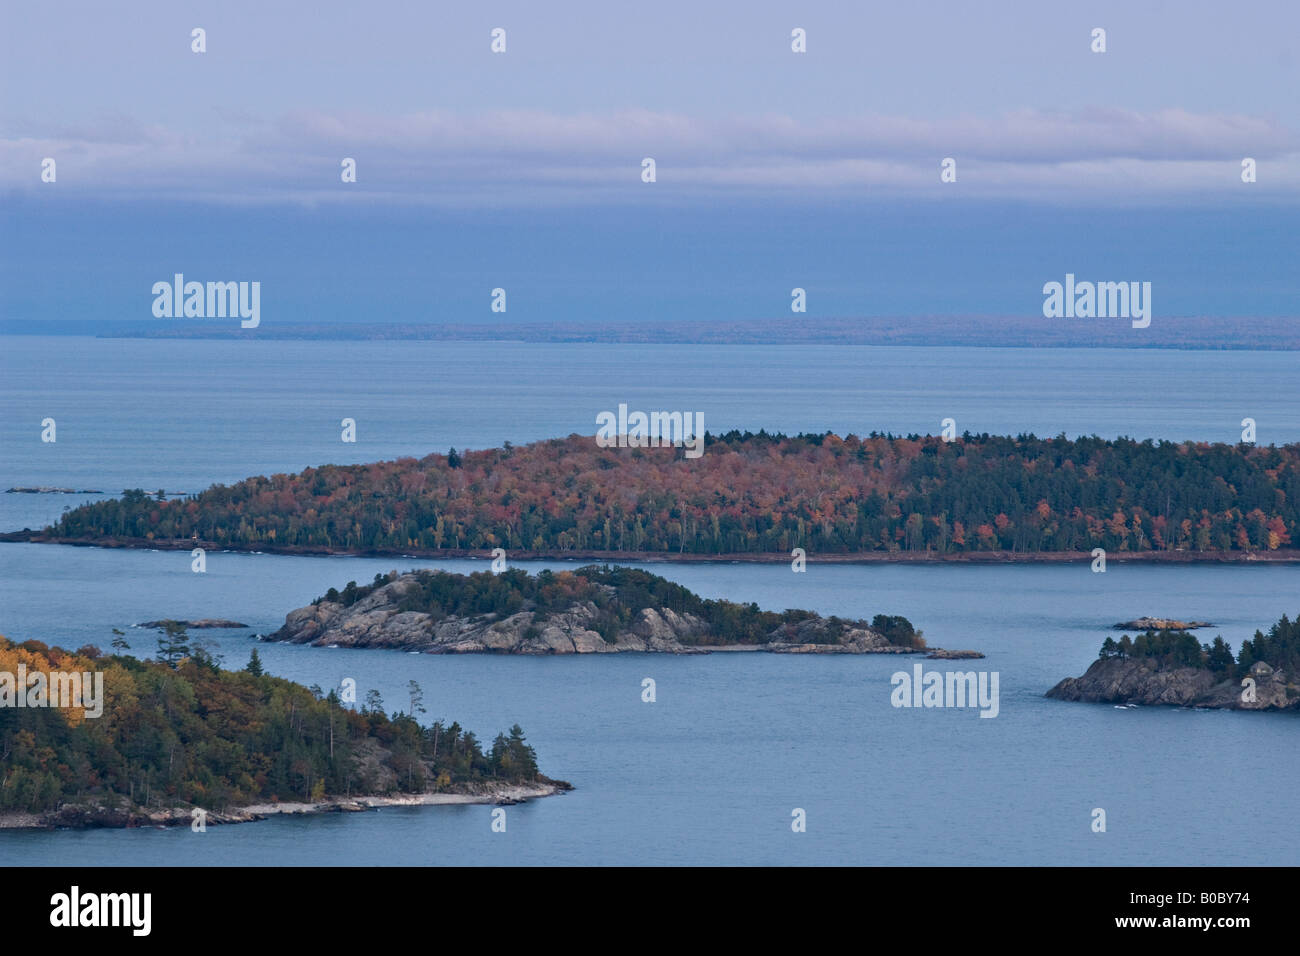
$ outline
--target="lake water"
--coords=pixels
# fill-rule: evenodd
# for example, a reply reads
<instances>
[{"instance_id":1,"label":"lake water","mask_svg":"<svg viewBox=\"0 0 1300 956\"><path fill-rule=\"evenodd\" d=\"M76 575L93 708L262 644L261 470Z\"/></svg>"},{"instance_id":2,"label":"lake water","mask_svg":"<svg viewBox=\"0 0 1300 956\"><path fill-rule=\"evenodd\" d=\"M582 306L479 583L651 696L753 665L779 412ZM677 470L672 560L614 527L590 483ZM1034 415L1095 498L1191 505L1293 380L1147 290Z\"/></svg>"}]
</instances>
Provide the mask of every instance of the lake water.
<instances>
[{"instance_id":1,"label":"lake water","mask_svg":"<svg viewBox=\"0 0 1300 956\"><path fill-rule=\"evenodd\" d=\"M1239 441L1243 417L1256 419L1260 443L1300 442L1300 356L1286 352L1048 349L996 349L782 346L707 346L403 342L182 341L0 336L0 486L66 486L118 493L127 487L195 492L211 484L320 464L364 462L595 432L597 414L626 402L631 409L701 412L706 429L918 433L938 434L942 418L954 417L959 431ZM0 495L0 531L41 526L82 497ZM58 424L55 444L40 442L41 421L49 416ZM357 420L357 443L340 442L342 418Z\"/></svg>"},{"instance_id":2,"label":"lake water","mask_svg":"<svg viewBox=\"0 0 1300 956\"><path fill-rule=\"evenodd\" d=\"M270 672L329 688L348 676L400 707L408 679L421 682L430 716L457 720L487 740L517 720L525 728L546 773L574 782L576 792L508 808L507 833L492 834L488 806L395 809L176 831L0 832L4 863L239 864L653 863L744 864L1300 864L1292 829L1300 792L1296 716L1061 703L1041 696L1058 680L1084 671L1114 622L1149 613L1203 619L1234 644L1282 615L1300 613L1300 567L1111 565L1105 575L1072 566L831 566L647 564L705 595L858 617L890 612L909 616L933 645L985 651L983 662L925 662L926 668L998 671L1000 715L982 720L974 709L893 709L890 675L915 663L911 657L746 655L513 658L257 645ZM1234 440L1247 414L1259 420L1261 441L1300 441L1300 401L1293 353L1242 353L489 345L446 343L246 343L0 338L0 485L138 486L191 490L256 473L594 431L595 413L626 400L633 408L703 410L708 428L935 431L942 416L973 430ZM154 618L228 617L250 625L244 632L208 632L229 665L243 665L253 641L324 590L395 568L485 569L487 562L209 554L207 574L190 573L188 553L0 544L0 634L64 645L107 644L114 626L127 630L135 652L151 654L155 635L130 626ZM73 497L0 495L0 529L44 525ZM339 444L337 421L357 418L358 445ZM39 443L40 419L58 420L58 443ZM791 809L807 811L807 833L791 832ZM1090 831L1094 807L1107 810L1107 833ZM656 679L657 702L641 702L642 678Z\"/></svg>"}]
</instances>

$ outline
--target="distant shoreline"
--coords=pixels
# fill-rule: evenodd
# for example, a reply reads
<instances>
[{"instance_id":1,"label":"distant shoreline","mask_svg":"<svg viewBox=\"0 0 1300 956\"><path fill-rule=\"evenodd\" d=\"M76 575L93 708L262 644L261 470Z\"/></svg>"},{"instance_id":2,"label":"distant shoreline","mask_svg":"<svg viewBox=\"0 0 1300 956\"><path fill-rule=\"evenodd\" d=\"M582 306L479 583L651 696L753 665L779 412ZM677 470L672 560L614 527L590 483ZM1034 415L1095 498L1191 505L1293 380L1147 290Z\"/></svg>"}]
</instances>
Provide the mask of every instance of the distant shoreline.
<instances>
[{"instance_id":1,"label":"distant shoreline","mask_svg":"<svg viewBox=\"0 0 1300 956\"><path fill-rule=\"evenodd\" d=\"M1162 317L1147 329L1133 330L1128 322L1070 323L1033 314L1019 315L940 315L801 318L796 324L777 317L715 321L704 325L678 321L635 321L604 323L575 321L487 322L269 323L252 330L188 320L155 320L151 322L101 322L85 320L0 321L0 335L58 335L114 339L168 340L365 341L408 341L543 344L844 346L991 348L1073 348L1167 349L1191 351L1300 351L1300 320L1296 317Z\"/></svg>"},{"instance_id":2,"label":"distant shoreline","mask_svg":"<svg viewBox=\"0 0 1300 956\"><path fill-rule=\"evenodd\" d=\"M213 552L325 557L346 557L438 560L491 559L491 555L480 549L338 549L265 545L254 548L232 548L210 541L119 538L93 539L50 538L37 531L0 532L0 543L31 543L133 550L188 551L197 546ZM1050 552L985 551L962 553L943 553L911 551L874 552L807 554L807 564L1043 564L1090 563L1093 559L1090 551ZM540 560L615 563L625 562L689 564L733 563L791 564L791 555L784 553L737 553L707 554L641 551L545 550L509 552L509 561L536 561ZM1272 551L1107 551L1107 563L1198 564L1279 564L1300 563L1300 549L1280 549Z\"/></svg>"}]
</instances>

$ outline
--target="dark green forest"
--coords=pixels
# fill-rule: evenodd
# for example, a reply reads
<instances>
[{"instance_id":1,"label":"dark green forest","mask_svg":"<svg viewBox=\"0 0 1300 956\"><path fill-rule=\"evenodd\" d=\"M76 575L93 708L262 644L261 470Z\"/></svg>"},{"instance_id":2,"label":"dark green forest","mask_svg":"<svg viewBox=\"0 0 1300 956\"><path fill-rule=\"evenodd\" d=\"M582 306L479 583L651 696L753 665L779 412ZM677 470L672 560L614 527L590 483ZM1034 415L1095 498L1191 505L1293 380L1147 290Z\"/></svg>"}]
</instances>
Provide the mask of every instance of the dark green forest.
<instances>
[{"instance_id":1,"label":"dark green forest","mask_svg":"<svg viewBox=\"0 0 1300 956\"><path fill-rule=\"evenodd\" d=\"M1234 678L1244 675L1256 661L1262 661L1275 669L1294 674L1300 669L1300 615L1295 622L1284 615L1265 632L1257 630L1252 638L1244 641L1235 658L1230 646L1221 636L1206 644L1200 643L1194 635L1185 631L1146 632L1131 638L1124 634L1118 642L1109 636L1103 643L1098 659L1151 659L1161 666L1207 668L1226 678Z\"/></svg>"}]
</instances>

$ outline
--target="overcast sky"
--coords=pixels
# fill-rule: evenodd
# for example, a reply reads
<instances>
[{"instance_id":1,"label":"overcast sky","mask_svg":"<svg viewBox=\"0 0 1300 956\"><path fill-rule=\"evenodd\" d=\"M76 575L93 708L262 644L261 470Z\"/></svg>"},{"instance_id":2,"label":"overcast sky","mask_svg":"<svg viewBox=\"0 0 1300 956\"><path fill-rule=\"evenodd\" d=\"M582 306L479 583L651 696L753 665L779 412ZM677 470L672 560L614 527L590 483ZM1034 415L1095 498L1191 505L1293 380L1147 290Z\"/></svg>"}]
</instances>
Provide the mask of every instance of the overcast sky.
<instances>
[{"instance_id":1,"label":"overcast sky","mask_svg":"<svg viewBox=\"0 0 1300 956\"><path fill-rule=\"evenodd\" d=\"M1287 0L1249 5L1178 2L1060 3L591 3L222 3L133 2L128 4L46 2L8 6L2 40L5 94L0 112L0 186L38 190L40 159L55 156L62 188L107 196L324 201L367 198L451 203L572 202L615 199L640 186L640 160L655 157L661 192L785 195L792 197L937 194L941 158L957 158L960 195L1067 201L1139 202L1191 196L1228 202L1300 196L1300 4ZM1259 183L1243 197L1239 163L1247 155L1260 162ZM337 174L344 155L358 160L358 182L345 190ZM207 53L191 53L191 28L206 29ZM790 51L792 28L807 30L807 53ZM1107 30L1107 53L1090 51L1094 27ZM506 53L489 50L494 27L506 29Z\"/></svg>"},{"instance_id":2,"label":"overcast sky","mask_svg":"<svg viewBox=\"0 0 1300 956\"><path fill-rule=\"evenodd\" d=\"M1154 281L1157 314L1300 315L1300 3L1111 2L816 2L480 3L44 2L6 5L0 35L0 319L149 319L150 285L179 271L198 279L259 279L279 321L461 320L486 313L489 289L509 286L511 319L789 319L790 288L807 287L810 315L1038 313L1043 283L1073 272L1102 280ZM342 158L357 160L357 183L340 182ZM1257 160L1258 182L1242 183L1242 158ZM957 182L939 181L944 157L957 160ZM491 53L491 30L506 29L506 53ZM191 53L192 28L205 29L207 52ZM41 182L43 158L57 160L57 182ZM807 53L791 52L793 28L806 30ZM641 182L643 158L656 159L657 182ZM1107 53L1092 53L1092 30L1105 28Z\"/></svg>"}]
</instances>

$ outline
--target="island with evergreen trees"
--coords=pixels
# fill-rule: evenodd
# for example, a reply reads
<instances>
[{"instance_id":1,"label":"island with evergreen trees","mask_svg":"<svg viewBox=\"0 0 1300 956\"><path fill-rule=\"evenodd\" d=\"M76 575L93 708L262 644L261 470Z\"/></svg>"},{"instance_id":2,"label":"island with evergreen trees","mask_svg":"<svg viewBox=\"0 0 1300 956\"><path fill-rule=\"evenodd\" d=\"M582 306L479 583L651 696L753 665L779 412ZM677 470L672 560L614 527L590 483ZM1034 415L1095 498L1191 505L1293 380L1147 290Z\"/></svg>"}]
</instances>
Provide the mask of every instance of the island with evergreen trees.
<instances>
[{"instance_id":1,"label":"island with evergreen trees","mask_svg":"<svg viewBox=\"0 0 1300 956\"><path fill-rule=\"evenodd\" d=\"M288 613L285 624L269 640L357 648L386 648L431 653L489 653L544 654L631 652L703 653L708 651L749 650L794 653L915 653L928 651L935 656L983 656L972 652L954 652L928 648L922 634L903 616L880 614L870 622L821 616L809 610L764 611L756 605L702 598L681 585L638 568L591 566L569 571L544 570L532 576L519 569L463 574L431 570L381 574L366 586L350 582L340 591L334 588L308 606Z\"/></svg>"},{"instance_id":2,"label":"island with evergreen trees","mask_svg":"<svg viewBox=\"0 0 1300 956\"><path fill-rule=\"evenodd\" d=\"M1012 560L1076 560L1101 547L1111 560L1300 560L1300 444L1265 446L1121 439L972 435L958 437L808 434L794 436L734 431L706 437L702 456L688 459L682 447L602 447L589 435L361 465L329 465L212 487L192 497L171 497L139 490L69 510L50 528L5 533L0 540L159 548L203 548L305 554L360 554L427 557L481 556L498 547L519 558L789 561L795 548L813 561Z\"/></svg>"},{"instance_id":3,"label":"island with evergreen trees","mask_svg":"<svg viewBox=\"0 0 1300 956\"><path fill-rule=\"evenodd\" d=\"M199 810L206 824L258 820L271 813L357 810L388 804L507 803L563 792L571 786L540 773L535 753L517 724L484 746L469 729L439 720L422 727L423 693L410 682L409 712L385 713L379 693L370 691L359 708L345 707L334 690L327 693L264 673L255 649L243 671L226 670L199 644L191 643L183 626L166 621L156 660L122 654L107 655L91 645L72 653L32 639L19 643L0 637L0 674L103 673L103 699L98 716L88 716L84 707L0 706L0 827L117 827L191 825Z\"/></svg>"},{"instance_id":4,"label":"island with evergreen trees","mask_svg":"<svg viewBox=\"0 0 1300 956\"><path fill-rule=\"evenodd\" d=\"M1265 632L1257 630L1251 639L1244 640L1236 656L1221 636L1204 645L1186 630L1146 631L1131 639L1126 633L1117 641L1110 636L1104 640L1098 658L1080 678L1066 678L1046 693L1049 698L1074 701L1255 710L1300 710L1300 619L1292 621L1285 615Z\"/></svg>"}]
</instances>

